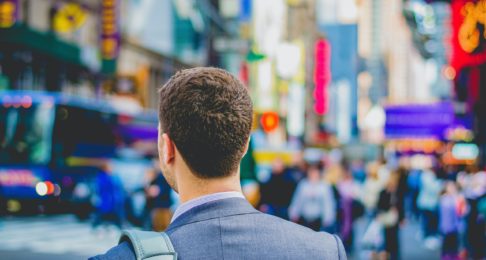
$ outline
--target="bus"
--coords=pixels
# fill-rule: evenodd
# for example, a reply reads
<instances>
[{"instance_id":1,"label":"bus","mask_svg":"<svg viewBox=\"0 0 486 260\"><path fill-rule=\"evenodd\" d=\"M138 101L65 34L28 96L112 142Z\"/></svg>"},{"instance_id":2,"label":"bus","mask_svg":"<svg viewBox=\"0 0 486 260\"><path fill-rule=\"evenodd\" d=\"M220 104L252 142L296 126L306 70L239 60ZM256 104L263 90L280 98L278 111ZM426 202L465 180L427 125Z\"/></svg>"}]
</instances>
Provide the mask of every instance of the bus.
<instances>
[{"instance_id":1,"label":"bus","mask_svg":"<svg viewBox=\"0 0 486 260\"><path fill-rule=\"evenodd\" d=\"M116 106L106 100L96 99L88 99L60 93L29 91L0 91L0 198L3 211L8 213L25 212L32 213L71 212L87 218L92 208L93 188L95 177L109 165L109 170L118 176L126 193L131 196L143 188L143 174L153 166L152 158L156 157L157 124L157 115L155 111L124 111L123 106Z\"/></svg>"}]
</instances>

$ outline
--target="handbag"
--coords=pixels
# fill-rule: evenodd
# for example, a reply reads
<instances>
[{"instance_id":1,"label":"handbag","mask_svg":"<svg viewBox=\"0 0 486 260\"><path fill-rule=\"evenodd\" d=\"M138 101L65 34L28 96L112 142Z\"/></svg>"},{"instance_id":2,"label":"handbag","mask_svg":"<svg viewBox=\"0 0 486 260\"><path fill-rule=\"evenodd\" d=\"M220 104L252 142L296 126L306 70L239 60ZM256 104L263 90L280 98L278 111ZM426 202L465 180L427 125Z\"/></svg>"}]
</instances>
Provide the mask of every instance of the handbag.
<instances>
[{"instance_id":1,"label":"handbag","mask_svg":"<svg viewBox=\"0 0 486 260\"><path fill-rule=\"evenodd\" d=\"M398 222L398 214L397 210L392 208L385 212L378 214L377 218L380 223L385 227L391 227L397 224Z\"/></svg>"},{"instance_id":2,"label":"handbag","mask_svg":"<svg viewBox=\"0 0 486 260\"><path fill-rule=\"evenodd\" d=\"M368 249L375 250L379 250L382 246L384 242L383 226L381 222L376 219L373 219L368 226L364 234L362 239L362 243L363 247Z\"/></svg>"}]
</instances>

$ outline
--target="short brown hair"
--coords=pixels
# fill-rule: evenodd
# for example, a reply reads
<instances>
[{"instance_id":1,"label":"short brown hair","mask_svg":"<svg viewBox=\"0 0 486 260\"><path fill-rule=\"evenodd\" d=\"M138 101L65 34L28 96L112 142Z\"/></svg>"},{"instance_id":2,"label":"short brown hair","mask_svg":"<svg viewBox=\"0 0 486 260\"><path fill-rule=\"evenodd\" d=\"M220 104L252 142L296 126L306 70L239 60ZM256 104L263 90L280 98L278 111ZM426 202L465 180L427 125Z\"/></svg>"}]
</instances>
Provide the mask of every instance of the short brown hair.
<instances>
[{"instance_id":1,"label":"short brown hair","mask_svg":"<svg viewBox=\"0 0 486 260\"><path fill-rule=\"evenodd\" d=\"M162 132L168 134L175 144L187 164L195 175L201 178L216 178L228 176L238 168L250 134L252 121L252 103L247 90L239 80L229 73L222 69L206 67L198 67L177 72L160 90L159 118Z\"/></svg>"}]
</instances>

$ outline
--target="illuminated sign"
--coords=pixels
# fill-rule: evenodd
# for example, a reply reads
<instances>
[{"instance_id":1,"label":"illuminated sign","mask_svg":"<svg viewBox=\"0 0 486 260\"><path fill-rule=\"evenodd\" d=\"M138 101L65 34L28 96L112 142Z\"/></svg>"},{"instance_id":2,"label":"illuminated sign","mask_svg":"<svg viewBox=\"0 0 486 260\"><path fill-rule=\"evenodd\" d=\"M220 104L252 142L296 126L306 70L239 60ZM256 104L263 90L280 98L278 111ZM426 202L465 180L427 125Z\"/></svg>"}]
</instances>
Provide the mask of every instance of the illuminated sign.
<instances>
[{"instance_id":1,"label":"illuminated sign","mask_svg":"<svg viewBox=\"0 0 486 260\"><path fill-rule=\"evenodd\" d=\"M459 43L463 50L470 53L476 50L480 45L481 40L486 38L486 30L482 35L479 28L479 24L486 25L486 0L482 0L476 3L470 2L466 3L461 9L461 13L464 17L463 23L461 25L459 29Z\"/></svg>"},{"instance_id":2,"label":"illuminated sign","mask_svg":"<svg viewBox=\"0 0 486 260\"><path fill-rule=\"evenodd\" d=\"M425 104L395 105L386 107L385 112L386 116L385 129L385 133L387 137L392 139L397 138L432 138L445 139L446 129L455 122L454 110L452 104L448 102L441 102L443 103Z\"/></svg>"},{"instance_id":3,"label":"illuminated sign","mask_svg":"<svg viewBox=\"0 0 486 260\"><path fill-rule=\"evenodd\" d=\"M279 117L277 113L273 112L265 112L261 117L261 123L262 127L265 132L270 132L274 130L278 127L279 121Z\"/></svg>"},{"instance_id":4,"label":"illuminated sign","mask_svg":"<svg viewBox=\"0 0 486 260\"><path fill-rule=\"evenodd\" d=\"M453 28L451 65L457 70L465 66L476 66L486 62L486 30L484 30L486 23L486 0L472 1L456 0L451 3L452 15L452 28Z\"/></svg>"},{"instance_id":5,"label":"illuminated sign","mask_svg":"<svg viewBox=\"0 0 486 260\"><path fill-rule=\"evenodd\" d=\"M65 33L66 32L70 32L79 29L85 22L87 18L87 14L83 7L78 4L74 3L66 3L58 8L53 18L53 29L57 32Z\"/></svg>"},{"instance_id":6,"label":"illuminated sign","mask_svg":"<svg viewBox=\"0 0 486 260\"><path fill-rule=\"evenodd\" d=\"M26 108L26 109L31 107L32 105L32 97L30 96L14 96L4 95L0 103L3 103L3 106L7 108L11 107L15 108L19 108L21 107Z\"/></svg>"},{"instance_id":7,"label":"illuminated sign","mask_svg":"<svg viewBox=\"0 0 486 260\"><path fill-rule=\"evenodd\" d=\"M10 170L0 170L0 186L9 187L15 186L19 186L34 187L39 180L33 173L32 171L23 169L12 169Z\"/></svg>"},{"instance_id":8,"label":"illuminated sign","mask_svg":"<svg viewBox=\"0 0 486 260\"><path fill-rule=\"evenodd\" d=\"M303 135L305 130L304 128L305 124L305 88L304 84L297 83L293 81L290 85L287 105L288 109L287 122L287 130L290 136L294 136L298 137Z\"/></svg>"},{"instance_id":9,"label":"illuminated sign","mask_svg":"<svg viewBox=\"0 0 486 260\"><path fill-rule=\"evenodd\" d=\"M13 26L16 22L18 18L18 0L0 0L0 28L9 28Z\"/></svg>"},{"instance_id":10,"label":"illuminated sign","mask_svg":"<svg viewBox=\"0 0 486 260\"><path fill-rule=\"evenodd\" d=\"M120 44L119 20L118 4L118 0L102 0L101 19L101 50L102 58L106 60L111 60L115 59L118 55Z\"/></svg>"},{"instance_id":11,"label":"illuminated sign","mask_svg":"<svg viewBox=\"0 0 486 260\"><path fill-rule=\"evenodd\" d=\"M314 109L315 113L319 115L325 115L328 111L328 92L327 88L331 80L330 62L331 56L331 48L329 42L323 39L319 39L315 44L315 59L314 76L314 80L315 86L313 94L315 102L314 105Z\"/></svg>"},{"instance_id":12,"label":"illuminated sign","mask_svg":"<svg viewBox=\"0 0 486 260\"><path fill-rule=\"evenodd\" d=\"M479 149L477 145L470 143L456 143L452 148L452 155L455 159L460 160L474 160L478 157L479 153Z\"/></svg>"}]
</instances>

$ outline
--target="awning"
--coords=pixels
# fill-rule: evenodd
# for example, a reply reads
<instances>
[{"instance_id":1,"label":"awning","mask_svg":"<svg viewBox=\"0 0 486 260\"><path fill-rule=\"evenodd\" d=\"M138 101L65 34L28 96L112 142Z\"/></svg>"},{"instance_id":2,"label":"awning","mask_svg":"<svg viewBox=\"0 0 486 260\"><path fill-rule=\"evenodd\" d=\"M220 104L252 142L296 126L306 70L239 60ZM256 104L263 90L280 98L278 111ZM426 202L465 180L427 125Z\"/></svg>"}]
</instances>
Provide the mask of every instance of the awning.
<instances>
[{"instance_id":1,"label":"awning","mask_svg":"<svg viewBox=\"0 0 486 260\"><path fill-rule=\"evenodd\" d=\"M7 29L0 29L0 45L5 44L12 44L22 46L46 54L75 65L86 67L86 66L81 59L81 49L77 46L59 39L55 34L48 32L41 32L34 30L23 24L19 24Z\"/></svg>"}]
</instances>

